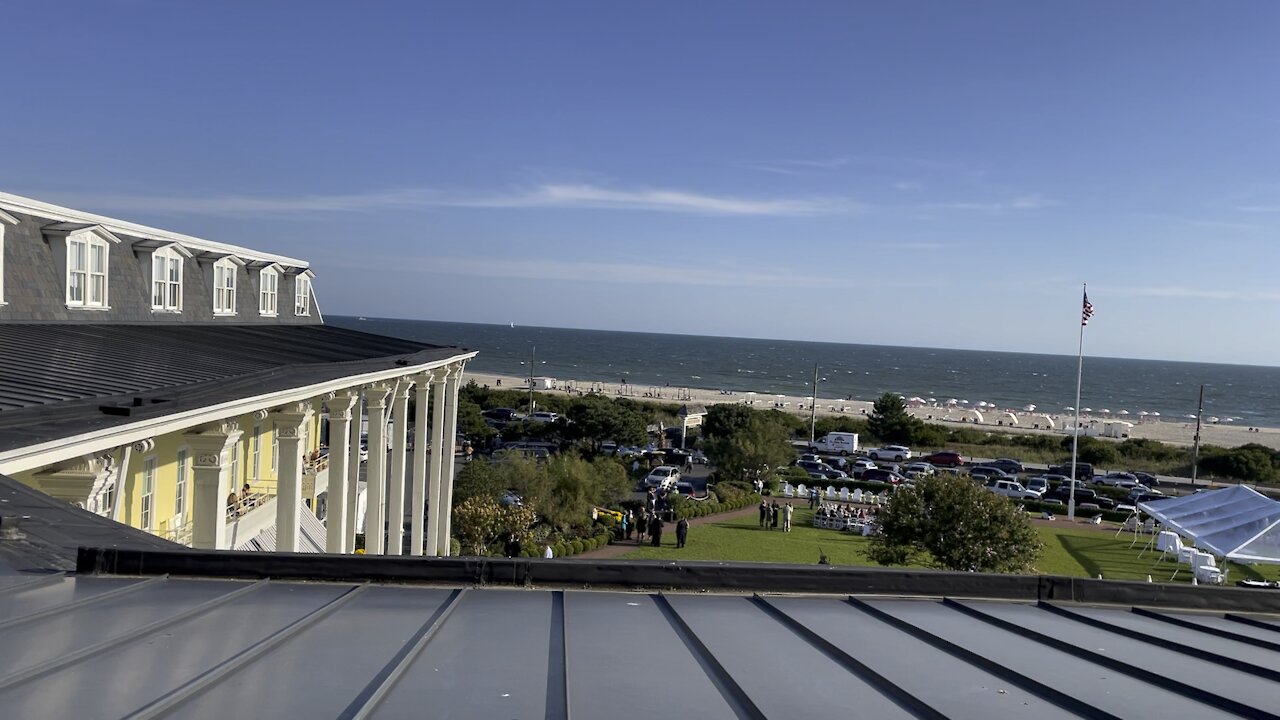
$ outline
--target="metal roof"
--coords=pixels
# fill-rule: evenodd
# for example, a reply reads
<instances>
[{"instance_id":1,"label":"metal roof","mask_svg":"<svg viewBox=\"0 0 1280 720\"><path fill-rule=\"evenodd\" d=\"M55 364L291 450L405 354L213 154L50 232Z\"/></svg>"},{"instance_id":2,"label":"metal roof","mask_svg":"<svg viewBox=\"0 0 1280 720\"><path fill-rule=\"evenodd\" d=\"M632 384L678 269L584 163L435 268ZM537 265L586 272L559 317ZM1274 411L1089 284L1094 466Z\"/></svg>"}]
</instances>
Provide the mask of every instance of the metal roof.
<instances>
[{"instance_id":1,"label":"metal roof","mask_svg":"<svg viewBox=\"0 0 1280 720\"><path fill-rule=\"evenodd\" d=\"M143 550L181 550L180 546L145 532L105 518L49 496L4 475L0 475L0 576L20 573L69 571L76 567L78 547L86 545Z\"/></svg>"},{"instance_id":2,"label":"metal roof","mask_svg":"<svg viewBox=\"0 0 1280 720\"><path fill-rule=\"evenodd\" d=\"M787 717L958 718L1277 717L1280 617L974 600L485 589L332 583L83 576L0 580L0 706L12 717L341 717L540 718L659 717L738 718Z\"/></svg>"},{"instance_id":3,"label":"metal roof","mask_svg":"<svg viewBox=\"0 0 1280 720\"><path fill-rule=\"evenodd\" d=\"M273 391L401 365L418 365L455 356L464 351L322 325L204 325L33 324L13 323L0 325L0 451L148 417L157 417L184 409L265 394Z\"/></svg>"}]
</instances>

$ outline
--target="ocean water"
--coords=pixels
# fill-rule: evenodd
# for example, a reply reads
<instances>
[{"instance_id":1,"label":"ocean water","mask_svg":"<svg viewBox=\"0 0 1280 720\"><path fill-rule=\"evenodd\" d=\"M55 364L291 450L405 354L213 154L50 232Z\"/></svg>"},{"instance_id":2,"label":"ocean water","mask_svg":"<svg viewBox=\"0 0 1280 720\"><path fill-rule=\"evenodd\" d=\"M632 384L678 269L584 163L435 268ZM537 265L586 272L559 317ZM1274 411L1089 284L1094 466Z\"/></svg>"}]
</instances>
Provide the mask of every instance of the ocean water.
<instances>
[{"instance_id":1,"label":"ocean water","mask_svg":"<svg viewBox=\"0 0 1280 720\"><path fill-rule=\"evenodd\" d=\"M635 385L718 389L765 394L810 395L815 362L819 367L818 397L874 400L886 391L945 401L952 398L1016 409L1034 403L1041 412L1062 412L1074 403L1077 357L1071 356L569 329L351 317L327 317L329 324L380 334L480 351L469 370L527 377L532 357L535 375L578 380L625 381ZM1081 407L1129 412L1135 422L1140 411L1159 412L1162 420L1192 422L1188 415L1196 413L1200 384L1205 384L1205 414L1249 426L1280 427L1280 368L1273 367L1085 357Z\"/></svg>"}]
</instances>

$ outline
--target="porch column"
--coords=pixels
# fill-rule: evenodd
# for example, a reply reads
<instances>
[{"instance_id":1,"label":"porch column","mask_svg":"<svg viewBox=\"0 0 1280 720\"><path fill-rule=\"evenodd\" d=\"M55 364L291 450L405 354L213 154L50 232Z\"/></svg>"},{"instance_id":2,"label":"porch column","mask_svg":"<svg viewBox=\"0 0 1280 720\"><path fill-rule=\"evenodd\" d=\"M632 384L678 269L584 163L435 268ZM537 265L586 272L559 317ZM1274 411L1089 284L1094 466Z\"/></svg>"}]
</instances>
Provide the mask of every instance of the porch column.
<instances>
[{"instance_id":1,"label":"porch column","mask_svg":"<svg viewBox=\"0 0 1280 720\"><path fill-rule=\"evenodd\" d=\"M385 523L385 488L387 477L387 451L385 434L387 401L392 388L384 384L369 387L365 392L369 415L368 440L368 459L366 464L367 502L365 529L365 548L367 554L384 555Z\"/></svg>"},{"instance_id":2,"label":"porch column","mask_svg":"<svg viewBox=\"0 0 1280 720\"><path fill-rule=\"evenodd\" d=\"M348 473L344 481L347 503L347 510L344 553L354 553L358 514L358 484L361 467L360 453L363 413L363 408L359 390L353 389L355 396L352 412L353 418L349 431Z\"/></svg>"},{"instance_id":3,"label":"porch column","mask_svg":"<svg viewBox=\"0 0 1280 720\"><path fill-rule=\"evenodd\" d=\"M406 377L398 379L393 390L393 428L391 466L391 475L388 482L388 508L387 513L388 531L386 555L401 555L403 551L403 529L406 470L407 432L409 426L408 411L409 392L413 381Z\"/></svg>"},{"instance_id":4,"label":"porch column","mask_svg":"<svg viewBox=\"0 0 1280 720\"><path fill-rule=\"evenodd\" d=\"M411 534L409 554L413 556L422 556L424 548L424 520L426 493L428 442L428 406L432 377L429 372L414 377L416 393L415 404L415 420L411 499L410 503L411 525Z\"/></svg>"},{"instance_id":5,"label":"porch column","mask_svg":"<svg viewBox=\"0 0 1280 720\"><path fill-rule=\"evenodd\" d=\"M431 375L434 388L432 407L431 443L430 458L430 482L427 499L430 515L427 525L427 546L426 555L431 556L440 556L448 552L448 540L446 537L444 553L439 552L439 535L437 531L441 524L439 509L441 505L442 448L444 444L444 404L445 393L444 374L442 370L437 370Z\"/></svg>"},{"instance_id":6,"label":"porch column","mask_svg":"<svg viewBox=\"0 0 1280 720\"><path fill-rule=\"evenodd\" d=\"M314 410L309 402L289 404L272 412L269 416L274 425L274 431L280 456L277 465L276 552L299 552L300 523L299 508L301 502L301 493L303 466L302 458L301 433L303 424L310 421Z\"/></svg>"},{"instance_id":7,"label":"porch column","mask_svg":"<svg viewBox=\"0 0 1280 720\"><path fill-rule=\"evenodd\" d=\"M185 440L191 450L193 491L191 501L192 533L192 547L198 549L228 549L227 536L227 498L230 492L230 482L227 452L241 437L241 431L235 422L207 424L202 431L184 434ZM117 486L117 507L123 502L123 488Z\"/></svg>"},{"instance_id":8,"label":"porch column","mask_svg":"<svg viewBox=\"0 0 1280 720\"><path fill-rule=\"evenodd\" d=\"M348 477L350 465L350 427L352 419L351 409L359 399L358 391L347 389L336 393L327 402L330 420L329 433L329 464L328 509L326 523L326 553L347 553L347 512L354 513L354 508L348 506Z\"/></svg>"},{"instance_id":9,"label":"porch column","mask_svg":"<svg viewBox=\"0 0 1280 720\"><path fill-rule=\"evenodd\" d=\"M463 364L459 363L456 368L450 371L446 383L446 397L445 441L441 448L443 463L440 502L439 527L442 556L448 556L450 552L451 514L454 477L456 430L459 392L462 378Z\"/></svg>"}]
</instances>

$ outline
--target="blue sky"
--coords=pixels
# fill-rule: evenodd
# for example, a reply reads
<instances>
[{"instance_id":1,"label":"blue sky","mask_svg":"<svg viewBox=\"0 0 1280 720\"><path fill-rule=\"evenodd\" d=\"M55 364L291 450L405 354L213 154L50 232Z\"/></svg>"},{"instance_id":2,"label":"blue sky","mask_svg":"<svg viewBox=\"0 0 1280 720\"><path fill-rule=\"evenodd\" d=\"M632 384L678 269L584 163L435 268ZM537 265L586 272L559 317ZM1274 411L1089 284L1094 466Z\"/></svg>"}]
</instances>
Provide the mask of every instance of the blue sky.
<instances>
[{"instance_id":1,"label":"blue sky","mask_svg":"<svg viewBox=\"0 0 1280 720\"><path fill-rule=\"evenodd\" d=\"M1 42L0 189L187 233L308 258L325 313L1074 354L1083 281L1098 312L1085 335L1088 354L1280 365L1280 242L1280 71L1275 40L1280 4L1143 2L659 3L196 2L2 3L8 31Z\"/></svg>"}]
</instances>

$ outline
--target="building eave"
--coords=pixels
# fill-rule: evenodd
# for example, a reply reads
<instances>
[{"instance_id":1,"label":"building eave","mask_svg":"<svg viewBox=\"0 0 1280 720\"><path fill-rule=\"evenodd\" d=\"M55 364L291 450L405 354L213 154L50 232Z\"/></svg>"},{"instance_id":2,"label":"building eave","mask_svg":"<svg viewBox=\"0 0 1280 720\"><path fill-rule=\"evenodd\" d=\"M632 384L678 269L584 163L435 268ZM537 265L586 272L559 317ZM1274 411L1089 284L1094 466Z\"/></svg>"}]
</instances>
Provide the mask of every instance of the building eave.
<instances>
[{"instance_id":1,"label":"building eave","mask_svg":"<svg viewBox=\"0 0 1280 720\"><path fill-rule=\"evenodd\" d=\"M235 255L250 259L277 262L289 266L310 267L307 261L270 253L264 253L240 246L217 242L134 223L63 207L8 193L0 192L0 212L6 210L56 221L99 225L111 232L125 234L142 239L161 240L178 243L194 251L206 251Z\"/></svg>"},{"instance_id":2,"label":"building eave","mask_svg":"<svg viewBox=\"0 0 1280 720\"><path fill-rule=\"evenodd\" d=\"M259 395L108 428L24 447L0 453L0 473L9 474L35 469L66 460L111 449L149 438L289 403L309 400L340 389L389 380L397 377L429 371L469 360L478 354L474 350L443 359L417 365L408 365L330 380L277 392Z\"/></svg>"}]
</instances>

